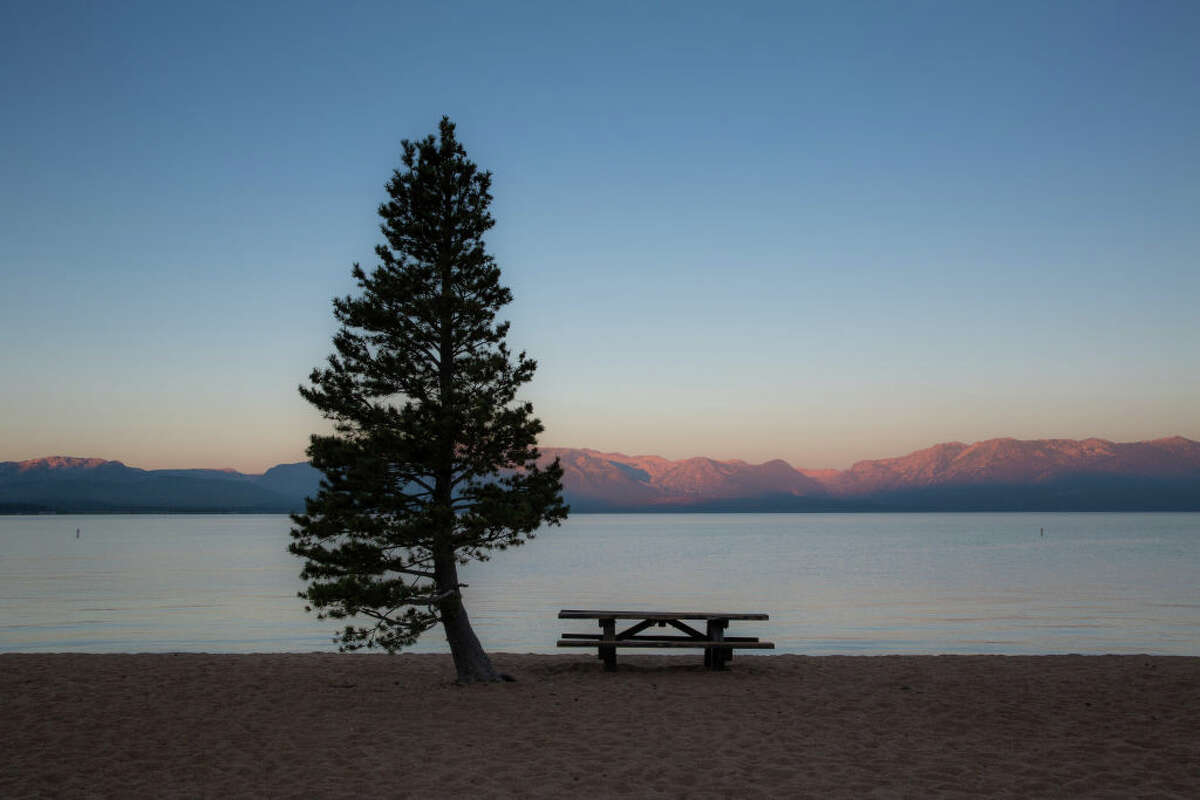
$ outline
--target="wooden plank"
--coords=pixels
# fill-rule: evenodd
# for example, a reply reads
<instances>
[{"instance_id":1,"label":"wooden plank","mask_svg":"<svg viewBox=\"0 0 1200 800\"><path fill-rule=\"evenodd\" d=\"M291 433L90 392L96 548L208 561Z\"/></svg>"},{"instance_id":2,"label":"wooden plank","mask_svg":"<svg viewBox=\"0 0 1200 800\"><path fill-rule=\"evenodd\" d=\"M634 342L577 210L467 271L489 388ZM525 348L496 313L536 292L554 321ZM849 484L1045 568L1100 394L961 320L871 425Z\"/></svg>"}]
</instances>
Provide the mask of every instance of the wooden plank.
<instances>
[{"instance_id":1,"label":"wooden plank","mask_svg":"<svg viewBox=\"0 0 1200 800\"><path fill-rule=\"evenodd\" d=\"M728 640L718 642L697 640L677 641L671 641L652 639L642 639L614 640L611 645L599 640L559 639L556 644L560 647L585 647L612 650L629 647L642 648L705 648L774 649L774 642L732 642Z\"/></svg>"},{"instance_id":2,"label":"wooden plank","mask_svg":"<svg viewBox=\"0 0 1200 800\"><path fill-rule=\"evenodd\" d=\"M697 639L704 639L713 638L710 636L706 636L699 631L683 622L676 619L670 619L665 621L671 626Z\"/></svg>"},{"instance_id":3,"label":"wooden plank","mask_svg":"<svg viewBox=\"0 0 1200 800\"><path fill-rule=\"evenodd\" d=\"M703 620L716 619L739 620L769 620L769 615L765 613L696 612L638 611L616 610L590 610L564 609L557 614L559 619L605 619L674 620Z\"/></svg>"},{"instance_id":4,"label":"wooden plank","mask_svg":"<svg viewBox=\"0 0 1200 800\"><path fill-rule=\"evenodd\" d=\"M678 641L701 641L692 636L661 634L646 634L623 638L617 638L617 642L629 640L655 640ZM582 639L598 642L601 638L601 634L571 633L561 633L561 637L565 639ZM754 642L759 641L759 637L725 637L724 641L731 642Z\"/></svg>"},{"instance_id":5,"label":"wooden plank","mask_svg":"<svg viewBox=\"0 0 1200 800\"><path fill-rule=\"evenodd\" d=\"M627 638L639 633L647 628L661 624L653 620L644 620L616 634L616 638L621 639Z\"/></svg>"}]
</instances>

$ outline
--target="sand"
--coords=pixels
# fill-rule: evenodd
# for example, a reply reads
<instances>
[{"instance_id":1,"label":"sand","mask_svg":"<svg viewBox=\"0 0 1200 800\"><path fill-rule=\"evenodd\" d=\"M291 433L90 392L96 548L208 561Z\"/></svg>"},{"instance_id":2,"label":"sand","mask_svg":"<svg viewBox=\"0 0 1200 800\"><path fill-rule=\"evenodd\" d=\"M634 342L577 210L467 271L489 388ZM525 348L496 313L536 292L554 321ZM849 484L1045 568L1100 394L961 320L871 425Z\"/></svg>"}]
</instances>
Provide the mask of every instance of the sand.
<instances>
[{"instance_id":1,"label":"sand","mask_svg":"<svg viewBox=\"0 0 1200 800\"><path fill-rule=\"evenodd\" d=\"M700 669L698 656L621 656L618 673L604 673L593 654L495 656L497 666L519 678L514 684L456 687L448 655L0 654L0 797L129 798L549 797L1082 798L1200 798L1200 658L1128 656L920 656L826 657L739 655L724 674Z\"/></svg>"}]
</instances>

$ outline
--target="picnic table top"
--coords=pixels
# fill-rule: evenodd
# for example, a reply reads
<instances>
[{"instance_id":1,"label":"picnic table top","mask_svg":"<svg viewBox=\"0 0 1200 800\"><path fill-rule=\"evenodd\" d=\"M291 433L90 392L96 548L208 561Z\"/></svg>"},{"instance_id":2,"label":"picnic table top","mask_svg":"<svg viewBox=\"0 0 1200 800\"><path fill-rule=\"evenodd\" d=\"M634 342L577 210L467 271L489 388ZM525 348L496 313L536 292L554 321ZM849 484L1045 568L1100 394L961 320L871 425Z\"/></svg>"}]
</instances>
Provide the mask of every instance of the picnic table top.
<instances>
[{"instance_id":1,"label":"picnic table top","mask_svg":"<svg viewBox=\"0 0 1200 800\"><path fill-rule=\"evenodd\" d=\"M770 615L763 613L694 612L618 610L588 610L562 609L557 616L561 619L628 619L651 620L710 620L714 619L735 620L768 620Z\"/></svg>"}]
</instances>

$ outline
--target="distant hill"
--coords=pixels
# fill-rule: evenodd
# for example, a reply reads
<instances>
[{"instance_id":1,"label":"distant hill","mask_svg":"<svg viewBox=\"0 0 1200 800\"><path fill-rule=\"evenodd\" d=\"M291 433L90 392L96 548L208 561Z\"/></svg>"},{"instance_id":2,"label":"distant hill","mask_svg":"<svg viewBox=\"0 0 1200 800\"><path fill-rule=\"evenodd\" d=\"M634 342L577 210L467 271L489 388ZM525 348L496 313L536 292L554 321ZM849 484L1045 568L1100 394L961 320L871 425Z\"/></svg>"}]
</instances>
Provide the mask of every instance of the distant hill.
<instances>
[{"instance_id":1,"label":"distant hill","mask_svg":"<svg viewBox=\"0 0 1200 800\"><path fill-rule=\"evenodd\" d=\"M0 513L35 513L46 511L65 513L235 512L242 513L281 513L303 509L304 496L316 491L321 475L306 462L276 466L262 475L249 475L231 470L144 470L127 466L120 462L91 458L52 457L20 462L0 462Z\"/></svg>"},{"instance_id":2,"label":"distant hill","mask_svg":"<svg viewBox=\"0 0 1200 800\"><path fill-rule=\"evenodd\" d=\"M560 458L564 471L564 494L575 512L714 511L1117 511L1200 511L1200 443L1179 436L1146 442L1116 443L1105 440L1037 440L995 439L973 444L943 443L901 457L857 462L847 470L797 469L779 459L753 465L744 461L695 458L673 461L655 455L635 456L572 448L542 448L542 463ZM302 510L304 497L316 493L321 475L306 462L276 465L259 476L228 470L144 470L101 459L53 457L20 462L0 462L0 513L213 512L278 513Z\"/></svg>"}]
</instances>

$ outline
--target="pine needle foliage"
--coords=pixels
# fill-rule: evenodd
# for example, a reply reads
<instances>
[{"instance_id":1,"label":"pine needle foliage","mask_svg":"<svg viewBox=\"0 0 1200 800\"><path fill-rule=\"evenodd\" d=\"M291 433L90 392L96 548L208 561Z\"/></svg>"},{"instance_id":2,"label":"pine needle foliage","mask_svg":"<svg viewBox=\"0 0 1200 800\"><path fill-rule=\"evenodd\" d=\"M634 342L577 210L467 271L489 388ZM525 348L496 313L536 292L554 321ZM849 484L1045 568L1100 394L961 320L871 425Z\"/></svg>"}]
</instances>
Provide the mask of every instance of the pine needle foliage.
<instances>
[{"instance_id":1,"label":"pine needle foliage","mask_svg":"<svg viewBox=\"0 0 1200 800\"><path fill-rule=\"evenodd\" d=\"M490 551L523 544L541 526L558 524L569 513L560 496L562 471L558 461L540 470L535 438L543 429L530 404L516 400L519 388L531 380L537 364L523 352L514 356L505 344L510 323L497 321L497 312L513 298L482 238L495 222L489 212L491 173L478 170L456 138L454 124L443 116L437 135L403 143L402 165L386 184L389 199L378 208L384 241L375 248L380 263L368 274L356 262L352 271L360 293L333 299L333 314L340 324L326 366L314 369L299 393L332 421L333 434L312 436L307 455L324 476L318 493L294 519L290 552L306 560L300 577L309 583L300 595L320 619L350 620L336 639L343 651L376 646L391 652L414 643L420 634L439 623L443 624L460 680L467 682L499 679L471 628L463 603L457 565L488 559Z\"/></svg>"}]
</instances>

